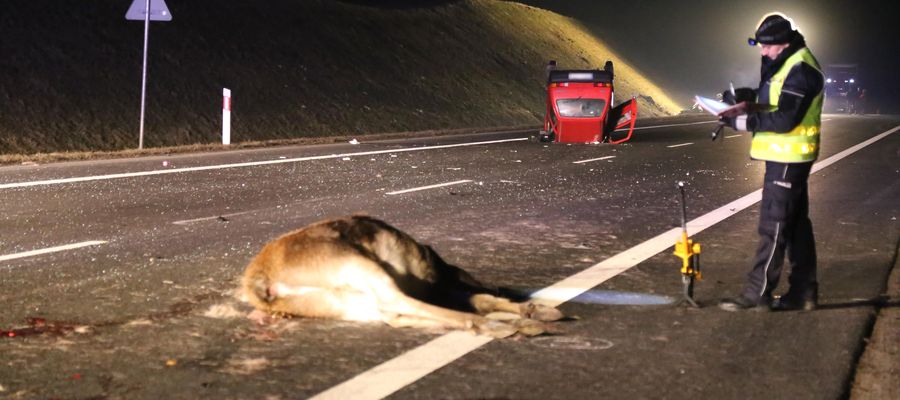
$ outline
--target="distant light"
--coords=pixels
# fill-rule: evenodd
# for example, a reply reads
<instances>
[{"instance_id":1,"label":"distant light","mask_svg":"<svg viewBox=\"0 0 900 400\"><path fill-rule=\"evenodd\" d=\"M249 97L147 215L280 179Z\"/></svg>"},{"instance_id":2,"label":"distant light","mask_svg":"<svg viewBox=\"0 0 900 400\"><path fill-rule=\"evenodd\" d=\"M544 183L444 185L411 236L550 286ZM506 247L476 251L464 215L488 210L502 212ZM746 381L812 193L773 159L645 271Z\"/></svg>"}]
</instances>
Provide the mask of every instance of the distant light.
<instances>
[{"instance_id":1,"label":"distant light","mask_svg":"<svg viewBox=\"0 0 900 400\"><path fill-rule=\"evenodd\" d=\"M828 78L827 80L826 78L826 83L831 83L834 81L830 78Z\"/></svg>"},{"instance_id":2,"label":"distant light","mask_svg":"<svg viewBox=\"0 0 900 400\"><path fill-rule=\"evenodd\" d=\"M844 80L844 83L848 83L849 81L848 80Z\"/></svg>"},{"instance_id":3,"label":"distant light","mask_svg":"<svg viewBox=\"0 0 900 400\"><path fill-rule=\"evenodd\" d=\"M850 79L849 82L849 83L853 83L856 81L854 79Z\"/></svg>"}]
</instances>

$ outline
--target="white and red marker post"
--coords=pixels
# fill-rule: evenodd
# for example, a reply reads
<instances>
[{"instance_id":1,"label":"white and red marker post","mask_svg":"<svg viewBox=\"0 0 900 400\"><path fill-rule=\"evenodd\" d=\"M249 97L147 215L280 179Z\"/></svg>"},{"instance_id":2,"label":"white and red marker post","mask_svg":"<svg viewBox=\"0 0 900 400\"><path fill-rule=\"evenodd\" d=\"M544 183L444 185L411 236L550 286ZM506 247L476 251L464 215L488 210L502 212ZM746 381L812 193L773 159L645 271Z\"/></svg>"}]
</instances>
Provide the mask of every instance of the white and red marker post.
<instances>
[{"instance_id":1,"label":"white and red marker post","mask_svg":"<svg viewBox=\"0 0 900 400\"><path fill-rule=\"evenodd\" d=\"M222 129L222 145L230 145L231 117L231 93L230 89L223 88L223 92Z\"/></svg>"}]
</instances>

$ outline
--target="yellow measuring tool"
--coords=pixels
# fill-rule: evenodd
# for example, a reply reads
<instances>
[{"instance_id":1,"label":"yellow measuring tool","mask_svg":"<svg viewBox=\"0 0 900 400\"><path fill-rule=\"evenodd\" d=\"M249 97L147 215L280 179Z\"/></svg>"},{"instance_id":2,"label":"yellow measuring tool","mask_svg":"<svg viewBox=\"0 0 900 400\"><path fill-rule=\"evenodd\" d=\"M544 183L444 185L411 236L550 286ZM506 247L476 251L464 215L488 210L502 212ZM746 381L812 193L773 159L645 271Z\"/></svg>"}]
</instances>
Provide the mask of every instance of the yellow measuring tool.
<instances>
[{"instance_id":1,"label":"yellow measuring tool","mask_svg":"<svg viewBox=\"0 0 900 400\"><path fill-rule=\"evenodd\" d=\"M700 244L695 242L688 237L687 228L686 204L684 182L680 181L676 184L680 190L682 207L682 233L680 238L675 244L673 254L682 259L682 266L681 270L683 287L683 298L679 303L686 302L694 307L699 307L693 299L694 280L702 280L702 275L700 269L700 259L699 257L701 250Z\"/></svg>"}]
</instances>

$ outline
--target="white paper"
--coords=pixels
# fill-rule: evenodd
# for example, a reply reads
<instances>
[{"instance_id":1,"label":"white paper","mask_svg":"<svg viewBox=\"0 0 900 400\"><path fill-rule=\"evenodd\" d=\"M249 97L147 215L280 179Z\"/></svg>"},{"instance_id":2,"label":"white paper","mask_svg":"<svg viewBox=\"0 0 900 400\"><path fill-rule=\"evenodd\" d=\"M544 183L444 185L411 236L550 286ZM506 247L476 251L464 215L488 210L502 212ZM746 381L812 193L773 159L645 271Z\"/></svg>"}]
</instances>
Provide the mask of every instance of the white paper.
<instances>
[{"instance_id":1,"label":"white paper","mask_svg":"<svg viewBox=\"0 0 900 400\"><path fill-rule=\"evenodd\" d=\"M724 110L725 110L733 106L732 105L713 99L700 96L695 96L695 100L699 106L705 110L713 115L717 115Z\"/></svg>"}]
</instances>

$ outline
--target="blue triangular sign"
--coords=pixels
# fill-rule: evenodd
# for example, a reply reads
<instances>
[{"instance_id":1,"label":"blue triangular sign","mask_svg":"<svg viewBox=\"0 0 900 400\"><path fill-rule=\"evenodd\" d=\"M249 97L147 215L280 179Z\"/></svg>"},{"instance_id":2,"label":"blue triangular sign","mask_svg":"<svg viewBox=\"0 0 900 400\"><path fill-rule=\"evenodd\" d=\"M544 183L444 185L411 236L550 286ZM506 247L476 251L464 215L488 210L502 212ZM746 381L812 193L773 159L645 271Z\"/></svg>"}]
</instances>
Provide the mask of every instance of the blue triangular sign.
<instances>
[{"instance_id":1,"label":"blue triangular sign","mask_svg":"<svg viewBox=\"0 0 900 400\"><path fill-rule=\"evenodd\" d=\"M172 16L164 0L150 0L150 7L149 21L172 21ZM133 0L133 1L125 16L127 20L135 20L144 21L146 13L146 0Z\"/></svg>"}]
</instances>

